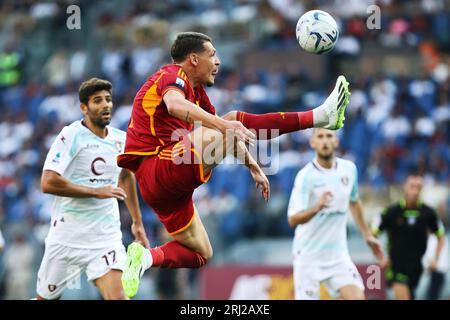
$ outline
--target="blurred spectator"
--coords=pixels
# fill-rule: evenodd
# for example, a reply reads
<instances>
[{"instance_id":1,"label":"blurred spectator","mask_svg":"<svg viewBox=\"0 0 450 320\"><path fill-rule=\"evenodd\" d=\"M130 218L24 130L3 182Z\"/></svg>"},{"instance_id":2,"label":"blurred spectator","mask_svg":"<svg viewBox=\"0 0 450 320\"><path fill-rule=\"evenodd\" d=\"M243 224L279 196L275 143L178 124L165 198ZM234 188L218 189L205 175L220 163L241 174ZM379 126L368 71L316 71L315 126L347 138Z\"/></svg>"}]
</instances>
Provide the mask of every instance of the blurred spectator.
<instances>
[{"instance_id":1,"label":"blurred spectator","mask_svg":"<svg viewBox=\"0 0 450 320\"><path fill-rule=\"evenodd\" d=\"M385 139L390 140L395 140L399 138L403 138L410 134L411 126L408 120L404 115L400 106L401 105L396 105L393 111L389 117L384 121L382 128L382 132Z\"/></svg>"},{"instance_id":2,"label":"blurred spectator","mask_svg":"<svg viewBox=\"0 0 450 320\"><path fill-rule=\"evenodd\" d=\"M25 299L29 299L31 295L30 290L30 285L33 274L33 270L32 266L34 255L34 251L32 245L28 242L24 235L19 232L13 236L13 240L6 250L4 258L6 277L6 298L12 300Z\"/></svg>"},{"instance_id":3,"label":"blurred spectator","mask_svg":"<svg viewBox=\"0 0 450 320\"><path fill-rule=\"evenodd\" d=\"M3 87L9 87L18 84L21 79L22 81L22 56L19 51L14 48L12 44L10 44L1 52L0 50L0 89Z\"/></svg>"},{"instance_id":4,"label":"blurred spectator","mask_svg":"<svg viewBox=\"0 0 450 320\"><path fill-rule=\"evenodd\" d=\"M86 52L81 49L78 49L78 50L72 53L70 57L69 72L69 77L72 82L77 83L81 82L84 78L86 73L87 64L87 60L88 58Z\"/></svg>"},{"instance_id":5,"label":"blurred spectator","mask_svg":"<svg viewBox=\"0 0 450 320\"><path fill-rule=\"evenodd\" d=\"M44 75L46 82L55 87L58 88L65 86L68 82L70 78L70 69L71 65L66 53L64 50L59 50L52 55L44 66L43 69Z\"/></svg>"}]
</instances>

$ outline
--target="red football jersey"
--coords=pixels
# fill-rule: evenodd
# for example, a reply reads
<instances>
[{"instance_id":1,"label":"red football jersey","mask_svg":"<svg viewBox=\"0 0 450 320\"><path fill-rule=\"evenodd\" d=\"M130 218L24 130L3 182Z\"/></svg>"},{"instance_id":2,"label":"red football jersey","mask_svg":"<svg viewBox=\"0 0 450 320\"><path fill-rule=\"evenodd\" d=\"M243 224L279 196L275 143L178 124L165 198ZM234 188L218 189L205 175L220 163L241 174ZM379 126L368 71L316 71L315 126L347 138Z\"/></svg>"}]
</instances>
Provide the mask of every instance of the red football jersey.
<instances>
[{"instance_id":1,"label":"red football jersey","mask_svg":"<svg viewBox=\"0 0 450 320\"><path fill-rule=\"evenodd\" d=\"M118 166L135 171L138 169L141 157L157 155L160 151L164 147L179 141L182 137L175 132L180 129L190 132L193 128L193 124L187 122L170 115L163 100L164 94L171 90L177 90L184 94L186 99L212 114L216 113L215 109L207 96L203 86L193 89L187 76L180 66L174 64L170 64L165 66L148 78L135 97L133 104L131 117L128 126L124 153L118 156Z\"/></svg>"}]
</instances>

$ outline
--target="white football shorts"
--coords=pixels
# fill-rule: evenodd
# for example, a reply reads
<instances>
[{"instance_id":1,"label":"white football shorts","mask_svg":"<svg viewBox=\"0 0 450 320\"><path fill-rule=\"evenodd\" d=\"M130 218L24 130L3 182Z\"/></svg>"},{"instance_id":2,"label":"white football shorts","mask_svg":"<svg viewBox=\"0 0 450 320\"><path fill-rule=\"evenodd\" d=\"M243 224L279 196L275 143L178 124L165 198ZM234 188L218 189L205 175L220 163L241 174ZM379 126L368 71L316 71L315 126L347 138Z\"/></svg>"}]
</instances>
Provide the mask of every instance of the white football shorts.
<instances>
[{"instance_id":1,"label":"white football shorts","mask_svg":"<svg viewBox=\"0 0 450 320\"><path fill-rule=\"evenodd\" d=\"M363 280L356 267L349 257L327 266L316 263L305 263L304 261L300 262L298 258L294 258L293 268L293 272L295 292L295 300L320 300L320 285L322 282L330 294L330 295L335 296L342 287L349 285L354 285L364 290Z\"/></svg>"},{"instance_id":2,"label":"white football shorts","mask_svg":"<svg viewBox=\"0 0 450 320\"><path fill-rule=\"evenodd\" d=\"M82 272L86 272L87 277L89 281L94 281L114 269L122 271L126 260L126 253L125 248L121 242L106 248L96 249L85 249L73 248L56 244L50 244L45 246L45 252L38 272L37 287L37 294L43 298L50 300L59 298L65 288L76 289L79 284L79 280Z\"/></svg>"}]
</instances>

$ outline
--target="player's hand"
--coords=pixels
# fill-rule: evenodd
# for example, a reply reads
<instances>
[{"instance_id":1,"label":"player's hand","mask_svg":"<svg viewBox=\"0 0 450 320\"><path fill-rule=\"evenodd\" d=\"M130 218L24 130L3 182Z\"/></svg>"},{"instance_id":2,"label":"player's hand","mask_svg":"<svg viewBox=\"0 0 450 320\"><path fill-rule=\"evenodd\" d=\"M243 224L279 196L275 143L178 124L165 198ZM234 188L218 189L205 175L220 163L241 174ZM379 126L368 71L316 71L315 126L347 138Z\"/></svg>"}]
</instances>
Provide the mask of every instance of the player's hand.
<instances>
[{"instance_id":1,"label":"player's hand","mask_svg":"<svg viewBox=\"0 0 450 320\"><path fill-rule=\"evenodd\" d=\"M118 187L115 187L111 185L106 186L98 188L95 189L95 197L101 199L112 198L116 198L120 200L124 200L127 196L125 192L122 188Z\"/></svg>"},{"instance_id":2,"label":"player's hand","mask_svg":"<svg viewBox=\"0 0 450 320\"><path fill-rule=\"evenodd\" d=\"M317 211L319 211L328 206L329 202L332 198L332 193L329 191L327 191L323 193L319 199L318 203L317 204Z\"/></svg>"},{"instance_id":3,"label":"player's hand","mask_svg":"<svg viewBox=\"0 0 450 320\"><path fill-rule=\"evenodd\" d=\"M388 257L385 255L381 256L383 257L378 258L378 263L380 267L381 268L383 269L389 266L390 265L390 261Z\"/></svg>"},{"instance_id":4,"label":"player's hand","mask_svg":"<svg viewBox=\"0 0 450 320\"><path fill-rule=\"evenodd\" d=\"M146 232L143 224L141 223L143 222L133 222L132 227L131 225L131 230L136 242L140 243L142 245L147 248L150 248L150 243L146 235Z\"/></svg>"},{"instance_id":5,"label":"player's hand","mask_svg":"<svg viewBox=\"0 0 450 320\"><path fill-rule=\"evenodd\" d=\"M250 171L250 172L255 183L257 189L261 188L261 192L263 197L266 201L268 201L270 196L270 185L268 180L266 176L262 170L259 166L254 166Z\"/></svg>"},{"instance_id":6,"label":"player's hand","mask_svg":"<svg viewBox=\"0 0 450 320\"><path fill-rule=\"evenodd\" d=\"M433 259L429 262L428 267L428 271L432 272L437 270L437 266L438 262L436 259Z\"/></svg>"},{"instance_id":7,"label":"player's hand","mask_svg":"<svg viewBox=\"0 0 450 320\"><path fill-rule=\"evenodd\" d=\"M379 262L381 267L385 267L381 265L387 264L386 257L383 250L381 243L377 238L372 235L370 235L366 237L366 241L375 256Z\"/></svg>"},{"instance_id":8,"label":"player's hand","mask_svg":"<svg viewBox=\"0 0 450 320\"><path fill-rule=\"evenodd\" d=\"M238 138L238 140L242 141L246 143L251 143L249 144L253 145L256 138L256 135L251 131L244 126L241 122L237 121L230 121L226 120L225 123L223 133L227 134L231 133Z\"/></svg>"}]
</instances>

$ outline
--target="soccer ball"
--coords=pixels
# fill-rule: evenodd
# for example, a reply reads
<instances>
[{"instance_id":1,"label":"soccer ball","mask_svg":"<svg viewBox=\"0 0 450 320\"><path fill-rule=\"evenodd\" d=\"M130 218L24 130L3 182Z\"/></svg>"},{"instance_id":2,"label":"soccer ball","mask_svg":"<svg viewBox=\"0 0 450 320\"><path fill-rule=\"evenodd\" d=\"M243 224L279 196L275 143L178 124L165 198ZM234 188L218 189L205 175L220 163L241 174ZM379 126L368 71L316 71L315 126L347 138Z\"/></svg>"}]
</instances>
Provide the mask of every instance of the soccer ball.
<instances>
[{"instance_id":1,"label":"soccer ball","mask_svg":"<svg viewBox=\"0 0 450 320\"><path fill-rule=\"evenodd\" d=\"M333 49L338 39L339 31L336 22L333 17L324 11L318 10L312 10L303 14L298 21L296 28L296 38L302 48L309 53L322 54L329 52Z\"/></svg>"}]
</instances>

